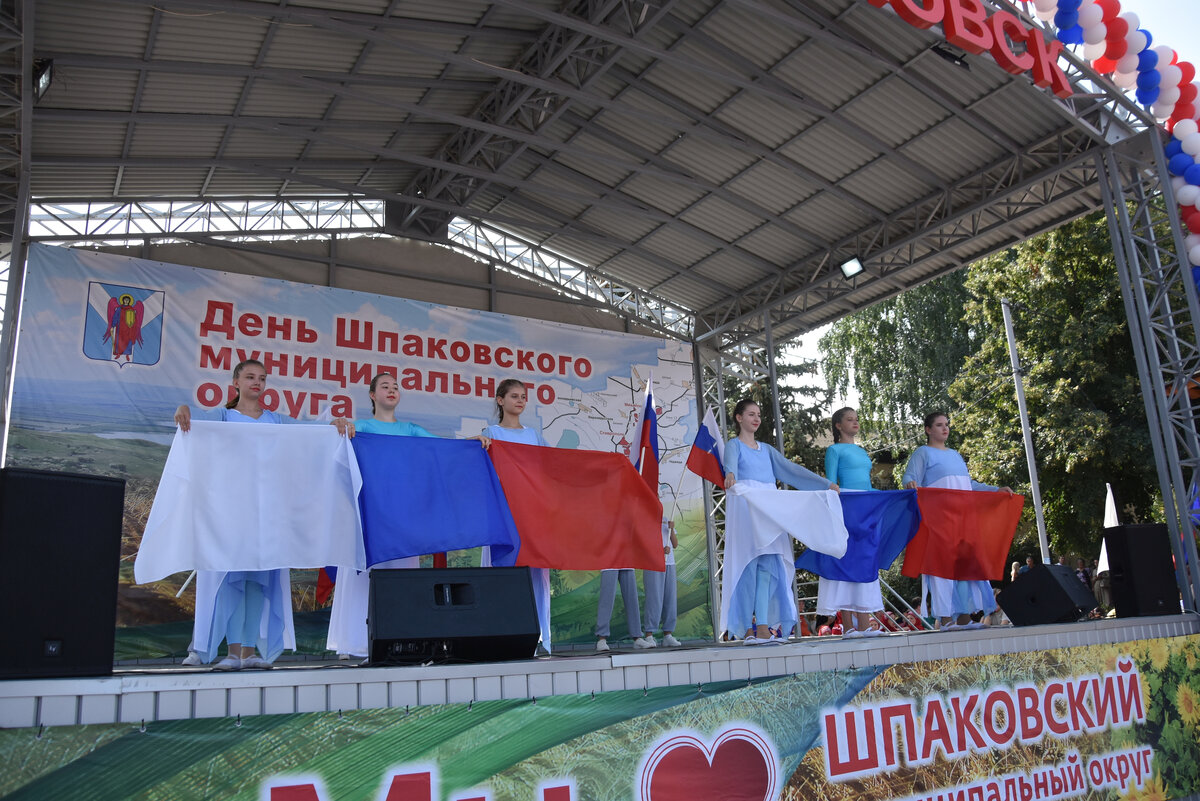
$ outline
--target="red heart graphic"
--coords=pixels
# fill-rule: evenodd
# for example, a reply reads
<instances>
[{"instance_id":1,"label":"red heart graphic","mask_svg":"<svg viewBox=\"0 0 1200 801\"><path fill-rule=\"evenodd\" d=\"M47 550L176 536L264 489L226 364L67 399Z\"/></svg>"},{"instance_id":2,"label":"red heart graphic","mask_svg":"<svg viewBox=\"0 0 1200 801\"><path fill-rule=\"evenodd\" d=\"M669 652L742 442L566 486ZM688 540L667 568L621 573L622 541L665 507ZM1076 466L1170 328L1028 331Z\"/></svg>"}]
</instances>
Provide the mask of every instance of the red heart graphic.
<instances>
[{"instance_id":1,"label":"red heart graphic","mask_svg":"<svg viewBox=\"0 0 1200 801\"><path fill-rule=\"evenodd\" d=\"M641 801L771 801L775 794L777 779L777 764L771 745L762 735L748 728L737 727L724 730L709 746L694 733L679 733L662 742L652 750L645 762L639 784Z\"/></svg>"}]
</instances>

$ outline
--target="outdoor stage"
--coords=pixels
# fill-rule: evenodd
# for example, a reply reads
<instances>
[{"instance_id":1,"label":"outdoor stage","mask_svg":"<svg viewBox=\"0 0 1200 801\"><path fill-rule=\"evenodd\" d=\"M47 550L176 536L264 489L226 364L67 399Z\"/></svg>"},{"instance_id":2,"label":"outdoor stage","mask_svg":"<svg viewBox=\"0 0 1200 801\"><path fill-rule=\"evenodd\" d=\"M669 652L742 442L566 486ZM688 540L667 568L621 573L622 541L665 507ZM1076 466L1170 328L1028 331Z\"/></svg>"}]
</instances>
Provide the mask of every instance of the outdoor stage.
<instances>
[{"instance_id":1,"label":"outdoor stage","mask_svg":"<svg viewBox=\"0 0 1200 801\"><path fill-rule=\"evenodd\" d=\"M157 661L118 665L112 677L17 680L0 681L0 728L126 723L137 724L171 720L414 707L683 686L954 659L1141 641L1200 634L1200 615L1188 614L969 631L901 633L871 639L805 638L778 645L692 644L676 649L624 650L601 654L581 649L550 657L515 662L403 667L361 667L353 662L289 661L285 655L274 669L221 673Z\"/></svg>"}]
</instances>

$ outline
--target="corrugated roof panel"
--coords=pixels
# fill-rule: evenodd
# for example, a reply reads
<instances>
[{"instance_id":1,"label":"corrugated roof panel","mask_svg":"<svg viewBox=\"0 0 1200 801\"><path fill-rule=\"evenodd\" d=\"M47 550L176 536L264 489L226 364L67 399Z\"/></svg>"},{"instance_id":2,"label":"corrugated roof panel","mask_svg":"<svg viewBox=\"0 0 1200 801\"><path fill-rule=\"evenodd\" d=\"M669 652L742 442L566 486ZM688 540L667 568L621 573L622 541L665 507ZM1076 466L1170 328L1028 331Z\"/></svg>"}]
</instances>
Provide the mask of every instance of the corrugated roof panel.
<instances>
[{"instance_id":1,"label":"corrugated roof panel","mask_svg":"<svg viewBox=\"0 0 1200 801\"><path fill-rule=\"evenodd\" d=\"M172 72L159 72L151 71L146 77L138 111L153 112L226 115L234 113L245 82L241 77L193 76Z\"/></svg>"},{"instance_id":2,"label":"corrugated roof panel","mask_svg":"<svg viewBox=\"0 0 1200 801\"><path fill-rule=\"evenodd\" d=\"M990 163L1006 155L1006 151L965 122L954 117L939 126L900 148L902 152L935 170L948 182L953 182L979 169L982 164Z\"/></svg>"},{"instance_id":3,"label":"corrugated roof panel","mask_svg":"<svg viewBox=\"0 0 1200 801\"><path fill-rule=\"evenodd\" d=\"M834 181L872 161L879 157L879 151L846 135L845 129L828 120L811 127L779 151L788 157L806 166L828 180Z\"/></svg>"},{"instance_id":4,"label":"corrugated roof panel","mask_svg":"<svg viewBox=\"0 0 1200 801\"><path fill-rule=\"evenodd\" d=\"M657 221L646 216L639 217L627 215L605 207L593 206L584 213L581 218L584 223L598 230L610 232L629 242L636 242L653 231L661 224Z\"/></svg>"},{"instance_id":5,"label":"corrugated roof panel","mask_svg":"<svg viewBox=\"0 0 1200 801\"><path fill-rule=\"evenodd\" d=\"M663 225L641 241L642 246L654 253L659 254L676 264L689 265L711 254L714 249L712 243L697 237L683 226Z\"/></svg>"},{"instance_id":6,"label":"corrugated roof panel","mask_svg":"<svg viewBox=\"0 0 1200 801\"><path fill-rule=\"evenodd\" d=\"M791 106L776 98L756 94L752 92L742 91L734 97L713 116L741 132L747 140L759 143L773 149L778 148L818 121L820 117L797 106Z\"/></svg>"},{"instance_id":7,"label":"corrugated roof panel","mask_svg":"<svg viewBox=\"0 0 1200 801\"><path fill-rule=\"evenodd\" d=\"M364 46L364 41L340 31L321 30L315 27L291 25L278 25L275 30L261 65L267 68L292 68L339 72L351 72Z\"/></svg>"},{"instance_id":8,"label":"corrugated roof panel","mask_svg":"<svg viewBox=\"0 0 1200 801\"><path fill-rule=\"evenodd\" d=\"M39 0L34 4L36 45L39 51L58 51L99 55L127 55L131 52L142 54L155 12L150 7L119 3L103 4L88 3L82 6L79 0Z\"/></svg>"},{"instance_id":9,"label":"corrugated roof panel","mask_svg":"<svg viewBox=\"0 0 1200 801\"><path fill-rule=\"evenodd\" d=\"M87 68L67 66L60 68L56 64L50 88L38 104L39 108L61 108L127 111L131 109L136 92L138 74L134 71Z\"/></svg>"},{"instance_id":10,"label":"corrugated roof panel","mask_svg":"<svg viewBox=\"0 0 1200 801\"><path fill-rule=\"evenodd\" d=\"M652 175L640 174L632 177L624 183L622 191L639 200L672 215L677 214L705 195L704 190Z\"/></svg>"},{"instance_id":11,"label":"corrugated roof panel","mask_svg":"<svg viewBox=\"0 0 1200 801\"><path fill-rule=\"evenodd\" d=\"M720 184L738 175L755 164L758 158L749 153L731 148L698 136L687 136L686 134L663 152L663 158L678 166L679 170L716 184Z\"/></svg>"},{"instance_id":12,"label":"corrugated roof panel","mask_svg":"<svg viewBox=\"0 0 1200 801\"><path fill-rule=\"evenodd\" d=\"M207 169L190 168L126 167L121 175L119 192L123 195L137 197L174 196L195 196L199 194L207 174Z\"/></svg>"},{"instance_id":13,"label":"corrugated roof panel","mask_svg":"<svg viewBox=\"0 0 1200 801\"><path fill-rule=\"evenodd\" d=\"M331 141L318 138L313 140L307 152L307 157L315 159L343 159L372 160L385 157L377 151L386 149L390 137L389 133L378 131L364 131L356 132L342 130L328 134ZM401 151L396 151L398 156Z\"/></svg>"},{"instance_id":14,"label":"corrugated roof panel","mask_svg":"<svg viewBox=\"0 0 1200 801\"><path fill-rule=\"evenodd\" d=\"M630 167L638 165L638 161L632 158L622 150L605 142L590 134L583 132L574 142L572 147L554 154L554 161L597 180L608 186L614 186L630 175Z\"/></svg>"},{"instance_id":15,"label":"corrugated roof panel","mask_svg":"<svg viewBox=\"0 0 1200 801\"><path fill-rule=\"evenodd\" d=\"M676 65L659 62L644 72L643 79L652 85L685 102L704 114L711 114L738 91L735 85L712 75L696 74Z\"/></svg>"},{"instance_id":16,"label":"corrugated roof panel","mask_svg":"<svg viewBox=\"0 0 1200 801\"><path fill-rule=\"evenodd\" d=\"M319 92L271 81L257 80L249 85L243 109L252 109L256 116L270 116L318 118L323 115L333 96L332 93Z\"/></svg>"},{"instance_id":17,"label":"corrugated roof panel","mask_svg":"<svg viewBox=\"0 0 1200 801\"><path fill-rule=\"evenodd\" d=\"M738 4L720 6L695 29L713 41L719 47L712 47L686 35L678 51L703 59L729 61L731 56L743 58L757 66L761 71L766 71L797 47L797 35L792 31L766 21L750 7Z\"/></svg>"},{"instance_id":18,"label":"corrugated roof panel","mask_svg":"<svg viewBox=\"0 0 1200 801\"><path fill-rule=\"evenodd\" d=\"M681 218L702 230L715 235L726 241L731 242L762 224L764 220L758 215L750 213L718 196L710 195L680 214Z\"/></svg>"},{"instance_id":19,"label":"corrugated roof panel","mask_svg":"<svg viewBox=\"0 0 1200 801\"><path fill-rule=\"evenodd\" d=\"M354 120L366 122L383 122L392 123L398 126L410 117L410 112L385 102L373 102L367 97L342 95L337 98L337 103L331 106L330 119L343 121ZM392 103L405 103L414 104L420 101L423 91L418 89L403 89L385 90L375 87L363 87L360 91L371 96L379 95Z\"/></svg>"},{"instance_id":20,"label":"corrugated roof panel","mask_svg":"<svg viewBox=\"0 0 1200 801\"><path fill-rule=\"evenodd\" d=\"M813 253L816 247L810 242L795 236L778 225L766 224L744 236L738 243L739 247L765 260L777 265L784 266Z\"/></svg>"},{"instance_id":21,"label":"corrugated roof panel","mask_svg":"<svg viewBox=\"0 0 1200 801\"><path fill-rule=\"evenodd\" d=\"M820 114L819 109L834 111L887 74L875 63L862 60L857 56L814 39L781 62L772 70L772 74L795 89L795 94L816 105L810 111Z\"/></svg>"},{"instance_id":22,"label":"corrugated roof panel","mask_svg":"<svg viewBox=\"0 0 1200 801\"><path fill-rule=\"evenodd\" d=\"M778 272L765 265L748 263L744 257L732 250L718 251L692 268L690 272L696 276L719 282L725 286L744 287L775 276Z\"/></svg>"},{"instance_id":23,"label":"corrugated roof panel","mask_svg":"<svg viewBox=\"0 0 1200 801\"><path fill-rule=\"evenodd\" d=\"M253 64L259 53L271 24L267 19L245 14L224 13L202 14L163 12L150 57L156 59L178 61L194 61L233 64Z\"/></svg>"},{"instance_id":24,"label":"corrugated roof panel","mask_svg":"<svg viewBox=\"0 0 1200 801\"><path fill-rule=\"evenodd\" d=\"M134 126L129 149L129 156L135 158L164 158L177 157L185 159L208 158L216 156L224 131L220 126L182 126L171 124L158 124L142 122Z\"/></svg>"},{"instance_id":25,"label":"corrugated roof panel","mask_svg":"<svg viewBox=\"0 0 1200 801\"><path fill-rule=\"evenodd\" d=\"M889 77L879 82L845 104L839 111L839 115L854 123L861 129L869 132L893 147L899 147L951 115L949 111L906 83L894 77Z\"/></svg>"},{"instance_id":26,"label":"corrugated roof panel","mask_svg":"<svg viewBox=\"0 0 1200 801\"><path fill-rule=\"evenodd\" d=\"M38 119L35 114L32 132L32 155L35 162L39 156L92 156L115 157L121 154L127 130L126 123L118 121L95 121L77 125L68 125Z\"/></svg>"},{"instance_id":27,"label":"corrugated roof panel","mask_svg":"<svg viewBox=\"0 0 1200 801\"><path fill-rule=\"evenodd\" d=\"M331 9L339 11L382 15L389 5L388 0L337 0L336 4L325 0L291 0L288 5L300 7L318 9Z\"/></svg>"},{"instance_id":28,"label":"corrugated roof panel","mask_svg":"<svg viewBox=\"0 0 1200 801\"><path fill-rule=\"evenodd\" d=\"M736 194L751 200L776 214L781 214L819 191L824 191L824 186L809 176L792 171L777 163L763 159L730 180L726 187Z\"/></svg>"},{"instance_id":29,"label":"corrugated roof panel","mask_svg":"<svg viewBox=\"0 0 1200 801\"><path fill-rule=\"evenodd\" d=\"M235 127L230 132L224 147L224 155L229 158L264 158L283 159L300 157L307 140L300 137L287 136L271 130L261 130L245 127Z\"/></svg>"},{"instance_id":30,"label":"corrugated roof panel","mask_svg":"<svg viewBox=\"0 0 1200 801\"><path fill-rule=\"evenodd\" d=\"M422 53L415 53L400 46L376 46L371 48L363 61L361 72L366 75L394 75L409 78L422 78L435 79L445 70L445 61ZM466 77L481 80L495 80L480 72Z\"/></svg>"},{"instance_id":31,"label":"corrugated roof panel","mask_svg":"<svg viewBox=\"0 0 1200 801\"><path fill-rule=\"evenodd\" d=\"M43 197L82 198L111 196L118 172L117 168L101 167L53 166L38 165L35 163L32 168L32 185L36 188L31 195L35 198Z\"/></svg>"},{"instance_id":32,"label":"corrugated roof panel","mask_svg":"<svg viewBox=\"0 0 1200 801\"><path fill-rule=\"evenodd\" d=\"M666 267L651 256L645 256L625 250L604 263L604 270L629 282L635 276L645 276L645 286L651 287L669 278L675 274L674 270Z\"/></svg>"}]
</instances>

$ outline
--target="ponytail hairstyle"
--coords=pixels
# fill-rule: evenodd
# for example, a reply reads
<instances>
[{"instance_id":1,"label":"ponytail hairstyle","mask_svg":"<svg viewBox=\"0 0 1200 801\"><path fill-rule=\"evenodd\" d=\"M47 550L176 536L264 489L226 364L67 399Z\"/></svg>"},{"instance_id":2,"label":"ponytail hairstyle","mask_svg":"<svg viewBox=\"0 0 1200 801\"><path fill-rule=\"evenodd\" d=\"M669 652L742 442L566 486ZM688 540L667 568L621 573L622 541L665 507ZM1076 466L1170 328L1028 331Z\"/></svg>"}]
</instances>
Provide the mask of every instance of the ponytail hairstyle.
<instances>
[{"instance_id":1,"label":"ponytail hairstyle","mask_svg":"<svg viewBox=\"0 0 1200 801\"><path fill-rule=\"evenodd\" d=\"M734 408L732 418L731 426L736 436L740 433L740 426L737 420L738 416L744 413L747 407L752 404L758 406L758 402L752 397L745 397L738 401Z\"/></svg>"},{"instance_id":2,"label":"ponytail hairstyle","mask_svg":"<svg viewBox=\"0 0 1200 801\"><path fill-rule=\"evenodd\" d=\"M371 379L369 387L369 396L372 410L372 415L374 415L376 410L374 398L370 396L376 393L377 383L383 376L389 376L395 379L396 377L392 372L382 371L378 373Z\"/></svg>"},{"instance_id":3,"label":"ponytail hairstyle","mask_svg":"<svg viewBox=\"0 0 1200 801\"><path fill-rule=\"evenodd\" d=\"M847 412L856 411L851 407L843 407L833 413L831 420L833 440L835 444L841 443L841 433L837 426L842 420Z\"/></svg>"},{"instance_id":4,"label":"ponytail hairstyle","mask_svg":"<svg viewBox=\"0 0 1200 801\"><path fill-rule=\"evenodd\" d=\"M509 391L515 387L524 387L524 381L514 378L510 378L501 381L497 388L496 395L496 409L498 417L498 423L503 425L504 413L501 403L502 400Z\"/></svg>"},{"instance_id":5,"label":"ponytail hairstyle","mask_svg":"<svg viewBox=\"0 0 1200 801\"><path fill-rule=\"evenodd\" d=\"M926 434L927 444L929 440L928 430L933 424L938 417L945 417L949 422L949 413L940 410L931 412L925 416L923 423L926 430Z\"/></svg>"},{"instance_id":6,"label":"ponytail hairstyle","mask_svg":"<svg viewBox=\"0 0 1200 801\"><path fill-rule=\"evenodd\" d=\"M265 365L260 361L256 359L246 359L236 365L232 374L232 378L235 382L245 367L255 365L262 368L265 373ZM234 398L225 404L225 409L232 409L236 407L240 400L240 392L235 392Z\"/></svg>"}]
</instances>

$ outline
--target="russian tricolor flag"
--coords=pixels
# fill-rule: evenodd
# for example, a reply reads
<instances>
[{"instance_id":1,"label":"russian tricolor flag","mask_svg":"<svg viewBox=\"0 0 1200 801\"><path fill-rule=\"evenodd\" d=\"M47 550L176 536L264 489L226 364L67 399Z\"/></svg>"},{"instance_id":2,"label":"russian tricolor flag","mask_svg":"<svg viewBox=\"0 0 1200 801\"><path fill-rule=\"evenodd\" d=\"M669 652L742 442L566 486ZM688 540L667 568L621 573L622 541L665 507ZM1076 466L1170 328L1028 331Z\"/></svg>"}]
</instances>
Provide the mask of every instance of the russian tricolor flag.
<instances>
[{"instance_id":1,"label":"russian tricolor flag","mask_svg":"<svg viewBox=\"0 0 1200 801\"><path fill-rule=\"evenodd\" d=\"M718 487L724 488L724 480L725 470L721 455L722 438L711 406L707 410L690 452L687 461L687 468Z\"/></svg>"},{"instance_id":2,"label":"russian tricolor flag","mask_svg":"<svg viewBox=\"0 0 1200 801\"><path fill-rule=\"evenodd\" d=\"M657 497L659 478L659 462L657 418L652 389L652 374L646 381L645 399L641 418L635 431L634 444L637 450L637 457L634 461L636 469Z\"/></svg>"}]
</instances>

